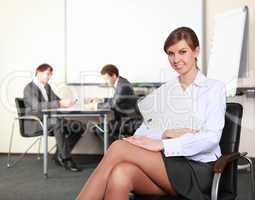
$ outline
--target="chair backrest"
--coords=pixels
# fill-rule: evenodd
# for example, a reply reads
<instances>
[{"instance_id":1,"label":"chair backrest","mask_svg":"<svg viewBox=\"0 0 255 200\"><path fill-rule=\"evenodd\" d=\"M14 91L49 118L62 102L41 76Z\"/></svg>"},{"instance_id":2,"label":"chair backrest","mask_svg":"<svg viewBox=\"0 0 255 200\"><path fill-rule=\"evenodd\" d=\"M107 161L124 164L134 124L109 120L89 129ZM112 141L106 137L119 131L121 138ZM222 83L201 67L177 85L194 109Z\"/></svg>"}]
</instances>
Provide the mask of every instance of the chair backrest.
<instances>
[{"instance_id":1,"label":"chair backrest","mask_svg":"<svg viewBox=\"0 0 255 200\"><path fill-rule=\"evenodd\" d=\"M43 131L41 130L35 132L31 132L31 129L25 128L24 124L26 120L26 122L35 123L39 123L33 120L29 119L22 119L24 120L19 119L19 127L21 136L26 137L34 137L39 136L43 134ZM15 98L15 102L18 116L19 117L25 116L25 106L24 99L22 98ZM52 129L48 131L48 136L54 136L53 129Z\"/></svg>"},{"instance_id":2,"label":"chair backrest","mask_svg":"<svg viewBox=\"0 0 255 200\"><path fill-rule=\"evenodd\" d=\"M243 108L241 104L237 103L227 103L225 118L225 124L220 142L220 144L221 150L223 155L234 152L238 152L239 150L240 138L241 127L241 123L243 112ZM237 193L237 161L232 164L228 166L224 172L221 180L220 189L220 193L231 195L234 197Z\"/></svg>"},{"instance_id":3,"label":"chair backrest","mask_svg":"<svg viewBox=\"0 0 255 200\"><path fill-rule=\"evenodd\" d=\"M18 117L26 116L25 115L25 108L24 99L22 98L15 98L15 103L17 111ZM25 133L24 124L24 120L19 119L19 127L21 136L25 137L29 137L30 136Z\"/></svg>"}]
</instances>

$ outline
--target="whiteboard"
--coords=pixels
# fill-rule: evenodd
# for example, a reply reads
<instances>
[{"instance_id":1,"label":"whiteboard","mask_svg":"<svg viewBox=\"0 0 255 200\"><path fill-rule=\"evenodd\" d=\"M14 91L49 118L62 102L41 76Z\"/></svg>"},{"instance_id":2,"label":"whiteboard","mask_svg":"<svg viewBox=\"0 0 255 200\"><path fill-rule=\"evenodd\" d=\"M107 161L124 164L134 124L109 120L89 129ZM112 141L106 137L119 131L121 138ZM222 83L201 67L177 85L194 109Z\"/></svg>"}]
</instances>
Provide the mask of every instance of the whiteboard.
<instances>
[{"instance_id":1,"label":"whiteboard","mask_svg":"<svg viewBox=\"0 0 255 200\"><path fill-rule=\"evenodd\" d=\"M248 7L236 9L227 12L223 14L216 16L215 21L215 25L213 43L209 58L207 77L220 80L225 83L227 92L227 96L235 96L236 92L239 71L242 71L241 67L246 67L247 62L245 61L247 53L247 44L244 43L247 42L247 19Z\"/></svg>"},{"instance_id":2,"label":"whiteboard","mask_svg":"<svg viewBox=\"0 0 255 200\"><path fill-rule=\"evenodd\" d=\"M163 50L165 40L171 31L181 26L187 26L192 28L197 34L200 41L201 50L201 54L199 58L199 67L203 70L203 45L204 41L203 34L203 21L204 17L203 0L122 0L95 0L91 1L77 0L66 0L65 24L66 38L65 56L66 74L66 80L68 84L94 84L103 83L100 75L100 71L103 66L107 64L114 64L119 68L120 74L125 77L133 83L159 83L164 82L177 75L171 68L166 55Z\"/></svg>"}]
</instances>

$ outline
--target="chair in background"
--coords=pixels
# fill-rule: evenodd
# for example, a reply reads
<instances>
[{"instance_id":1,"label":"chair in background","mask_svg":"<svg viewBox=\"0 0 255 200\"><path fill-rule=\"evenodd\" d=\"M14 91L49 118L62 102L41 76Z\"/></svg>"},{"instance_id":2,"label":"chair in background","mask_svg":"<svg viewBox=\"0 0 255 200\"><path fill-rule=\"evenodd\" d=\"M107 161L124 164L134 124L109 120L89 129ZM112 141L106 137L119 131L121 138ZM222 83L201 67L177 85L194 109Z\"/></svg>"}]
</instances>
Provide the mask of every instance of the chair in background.
<instances>
[{"instance_id":1,"label":"chair in background","mask_svg":"<svg viewBox=\"0 0 255 200\"><path fill-rule=\"evenodd\" d=\"M241 127L241 123L243 111L242 105L237 103L227 103L225 118L225 124L220 142L221 152L222 150L222 155L215 163L213 168L214 176L211 191L211 200L235 200L237 196L237 187L238 167L237 161L241 158L247 161L249 165L251 192L251 200L255 199L254 188L254 174L253 164L251 160L247 156L246 158L247 153L239 153L239 148ZM137 200L154 199L155 197L146 196L130 195L130 199ZM183 198L179 197L164 196L156 199L161 200L183 200Z\"/></svg>"},{"instance_id":2,"label":"chair in background","mask_svg":"<svg viewBox=\"0 0 255 200\"><path fill-rule=\"evenodd\" d=\"M120 122L113 120L112 120L108 122L108 129L109 133L108 138L109 136L109 144L110 144L116 140L119 139L121 139L125 137L132 136L137 128L141 125L142 121L143 121L141 117L137 115L138 116L126 117L122 117ZM92 124L92 131L103 143L104 141L104 136L103 123L98 124L94 122L88 122L88 125Z\"/></svg>"},{"instance_id":3,"label":"chair in background","mask_svg":"<svg viewBox=\"0 0 255 200\"><path fill-rule=\"evenodd\" d=\"M121 139L126 137L131 136L135 133L136 129L142 124L143 120L142 116L139 114L135 115L137 116L127 117L122 119L121 125L119 129L119 132L118 139Z\"/></svg>"},{"instance_id":4,"label":"chair in background","mask_svg":"<svg viewBox=\"0 0 255 200\"><path fill-rule=\"evenodd\" d=\"M132 97L135 98L137 102L135 110L135 112L128 116L122 118L121 123L118 134L118 138L116 139L122 139L122 138L131 136L135 133L136 129L138 129L143 122L143 118L141 114L138 106L138 102L142 100L145 96L143 95L139 95L139 96Z\"/></svg>"},{"instance_id":5,"label":"chair in background","mask_svg":"<svg viewBox=\"0 0 255 200\"><path fill-rule=\"evenodd\" d=\"M43 131L42 133L42 131L32 135L27 133L27 130L24 129L24 121L27 120L33 120L39 123L43 130L43 125L41 121L38 117L30 115L25 115L25 106L23 98L15 98L15 103L17 111L17 114L18 116L14 118L12 125L10 140L9 147L8 157L7 166L8 168L12 167L17 164L20 160L22 160L27 153L34 145L38 143L38 154L37 158L40 159L40 149L42 138ZM29 137L36 137L36 138L33 142L26 150L23 154L22 154L14 161L11 160L11 152L13 140L14 131L15 129L15 125L18 120L19 124L19 131L22 137L28 138ZM52 136L53 135L50 131L48 136Z\"/></svg>"},{"instance_id":6,"label":"chair in background","mask_svg":"<svg viewBox=\"0 0 255 200\"><path fill-rule=\"evenodd\" d=\"M117 121L113 119L108 122L109 140L109 144L118 139L121 139L125 137L132 136L135 132L138 127L142 124L143 120L138 107L136 104L135 111L136 112L128 113L124 116L122 116L120 121ZM93 122L89 122L88 124L92 124L92 129L96 136L97 136L103 141L104 141L104 137L103 122L102 122L98 124ZM141 96L133 96L130 98L138 100L141 99ZM104 101L108 101L109 98L104 99L108 99Z\"/></svg>"}]
</instances>

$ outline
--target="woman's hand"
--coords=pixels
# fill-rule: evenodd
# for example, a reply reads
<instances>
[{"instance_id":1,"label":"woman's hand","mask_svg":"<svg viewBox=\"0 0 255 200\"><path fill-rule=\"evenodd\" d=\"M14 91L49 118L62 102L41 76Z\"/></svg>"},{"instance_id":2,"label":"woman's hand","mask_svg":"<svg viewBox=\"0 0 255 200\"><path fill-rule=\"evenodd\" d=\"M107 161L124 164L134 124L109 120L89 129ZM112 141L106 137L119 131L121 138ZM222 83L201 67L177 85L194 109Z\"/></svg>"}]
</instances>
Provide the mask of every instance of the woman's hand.
<instances>
[{"instance_id":1,"label":"woman's hand","mask_svg":"<svg viewBox=\"0 0 255 200\"><path fill-rule=\"evenodd\" d=\"M145 136L130 136L132 137L124 138L122 139L134 145L138 146L147 150L154 151L161 151L163 148L163 144L161 140L157 140L149 138Z\"/></svg>"},{"instance_id":2,"label":"woman's hand","mask_svg":"<svg viewBox=\"0 0 255 200\"><path fill-rule=\"evenodd\" d=\"M166 129L163 133L161 137L163 139L172 138L176 138L181 136L187 133L192 133L194 134L198 132L199 130L192 129L188 128L181 128L179 129Z\"/></svg>"}]
</instances>

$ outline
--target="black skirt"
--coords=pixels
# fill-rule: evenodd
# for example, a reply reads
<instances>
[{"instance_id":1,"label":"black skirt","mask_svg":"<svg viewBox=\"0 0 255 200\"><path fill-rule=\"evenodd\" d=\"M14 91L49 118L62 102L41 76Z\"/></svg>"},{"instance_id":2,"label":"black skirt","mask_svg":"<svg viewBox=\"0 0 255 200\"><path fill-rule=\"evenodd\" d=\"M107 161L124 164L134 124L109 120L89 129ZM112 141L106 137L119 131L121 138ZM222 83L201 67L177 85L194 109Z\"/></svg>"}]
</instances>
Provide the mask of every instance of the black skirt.
<instances>
[{"instance_id":1,"label":"black skirt","mask_svg":"<svg viewBox=\"0 0 255 200\"><path fill-rule=\"evenodd\" d=\"M214 162L205 163L189 160L184 157L165 157L164 153L161 152L166 169L168 176L169 180L179 196L183 197L190 200L210 200L212 182L213 178L213 170L212 170Z\"/></svg>"}]
</instances>

